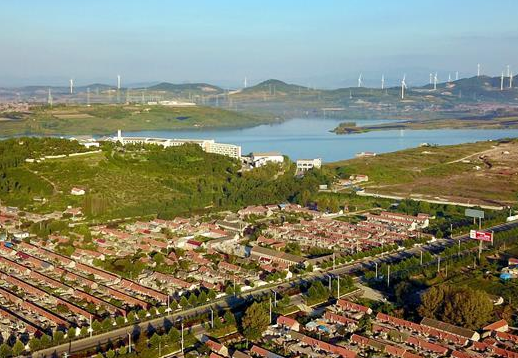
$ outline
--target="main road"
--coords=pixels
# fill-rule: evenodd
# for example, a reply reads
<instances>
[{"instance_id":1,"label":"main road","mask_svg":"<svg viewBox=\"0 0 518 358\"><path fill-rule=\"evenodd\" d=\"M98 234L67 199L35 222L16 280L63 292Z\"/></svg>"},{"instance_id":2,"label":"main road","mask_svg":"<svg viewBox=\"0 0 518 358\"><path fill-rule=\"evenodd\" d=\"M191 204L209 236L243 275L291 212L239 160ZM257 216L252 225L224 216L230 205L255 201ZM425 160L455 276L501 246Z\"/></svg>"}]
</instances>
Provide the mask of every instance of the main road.
<instances>
[{"instance_id":1,"label":"main road","mask_svg":"<svg viewBox=\"0 0 518 358\"><path fill-rule=\"evenodd\" d=\"M367 257L350 264L343 265L333 269L312 272L305 275L274 286L270 285L245 292L235 296L219 298L210 303L193 308L177 311L170 314L137 323L131 326L126 326L103 333L73 341L49 348L34 352L31 357L39 358L60 356L93 348L108 342L126 338L139 332L148 330L150 326L156 329L160 328L167 324L173 324L183 319L207 313L211 310L220 311L227 308L236 307L252 299L271 294L274 290L278 291L294 287L306 282L318 279L324 279L330 275L336 276L348 274L358 275L364 268L372 268L375 264L400 262L399 261L417 254L421 251L427 251L433 253L437 253L447 246L455 245L459 240L463 242L469 240L469 234L448 238L440 239L420 246L385 254L381 254L373 258ZM500 224L487 229L496 232L504 231L518 227L518 221Z\"/></svg>"}]
</instances>

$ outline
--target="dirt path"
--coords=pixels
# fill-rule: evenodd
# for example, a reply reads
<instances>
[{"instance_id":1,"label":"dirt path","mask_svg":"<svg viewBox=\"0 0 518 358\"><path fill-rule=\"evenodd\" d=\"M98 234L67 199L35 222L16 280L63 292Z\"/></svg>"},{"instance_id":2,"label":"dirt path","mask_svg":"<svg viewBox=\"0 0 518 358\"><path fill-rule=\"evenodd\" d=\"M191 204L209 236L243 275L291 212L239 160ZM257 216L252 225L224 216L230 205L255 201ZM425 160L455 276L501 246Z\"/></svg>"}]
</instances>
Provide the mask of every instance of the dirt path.
<instances>
[{"instance_id":1,"label":"dirt path","mask_svg":"<svg viewBox=\"0 0 518 358\"><path fill-rule=\"evenodd\" d=\"M495 150L495 148L490 148L492 149L489 149L471 154L462 158L451 161L446 163L447 164L452 164L466 160L472 157L477 155L479 156Z\"/></svg>"},{"instance_id":2,"label":"dirt path","mask_svg":"<svg viewBox=\"0 0 518 358\"><path fill-rule=\"evenodd\" d=\"M51 185L53 189L53 195L56 195L58 192L56 185L56 184L49 179L37 172L26 167L24 167L26 170L30 172L39 177Z\"/></svg>"}]
</instances>

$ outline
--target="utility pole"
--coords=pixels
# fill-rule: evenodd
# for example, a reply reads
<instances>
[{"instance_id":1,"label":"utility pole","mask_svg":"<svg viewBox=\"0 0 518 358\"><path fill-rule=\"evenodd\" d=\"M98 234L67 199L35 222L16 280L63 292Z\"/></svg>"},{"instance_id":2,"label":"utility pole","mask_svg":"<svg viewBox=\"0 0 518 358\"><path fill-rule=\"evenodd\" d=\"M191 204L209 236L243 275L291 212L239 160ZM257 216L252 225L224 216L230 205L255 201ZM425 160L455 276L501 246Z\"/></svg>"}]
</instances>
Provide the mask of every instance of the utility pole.
<instances>
[{"instance_id":1,"label":"utility pole","mask_svg":"<svg viewBox=\"0 0 518 358\"><path fill-rule=\"evenodd\" d=\"M458 243L458 257L460 257L461 247L461 241L459 238Z\"/></svg>"},{"instance_id":2,"label":"utility pole","mask_svg":"<svg viewBox=\"0 0 518 358\"><path fill-rule=\"evenodd\" d=\"M379 263L375 262L375 277L377 281L378 278L378 264Z\"/></svg>"},{"instance_id":3,"label":"utility pole","mask_svg":"<svg viewBox=\"0 0 518 358\"><path fill-rule=\"evenodd\" d=\"M450 223L450 236L452 240L453 238L453 225L454 224Z\"/></svg>"},{"instance_id":4,"label":"utility pole","mask_svg":"<svg viewBox=\"0 0 518 358\"><path fill-rule=\"evenodd\" d=\"M420 254L420 264L422 267L423 263L423 252L421 249Z\"/></svg>"},{"instance_id":5,"label":"utility pole","mask_svg":"<svg viewBox=\"0 0 518 358\"><path fill-rule=\"evenodd\" d=\"M276 291L272 291L274 292L274 307L277 307L277 293Z\"/></svg>"},{"instance_id":6,"label":"utility pole","mask_svg":"<svg viewBox=\"0 0 518 358\"><path fill-rule=\"evenodd\" d=\"M271 325L272 323L272 301L270 296L269 298L269 321Z\"/></svg>"},{"instance_id":7,"label":"utility pole","mask_svg":"<svg viewBox=\"0 0 518 358\"><path fill-rule=\"evenodd\" d=\"M337 297L339 300L340 296L340 278L338 275L337 288Z\"/></svg>"},{"instance_id":8,"label":"utility pole","mask_svg":"<svg viewBox=\"0 0 518 358\"><path fill-rule=\"evenodd\" d=\"M184 352L184 325L182 320L181 327L181 353L183 356Z\"/></svg>"},{"instance_id":9,"label":"utility pole","mask_svg":"<svg viewBox=\"0 0 518 358\"><path fill-rule=\"evenodd\" d=\"M390 285L390 265L388 265L387 280L387 287L391 286Z\"/></svg>"},{"instance_id":10,"label":"utility pole","mask_svg":"<svg viewBox=\"0 0 518 358\"><path fill-rule=\"evenodd\" d=\"M214 329L214 312L212 308L210 308L211 314L211 328Z\"/></svg>"},{"instance_id":11,"label":"utility pole","mask_svg":"<svg viewBox=\"0 0 518 358\"><path fill-rule=\"evenodd\" d=\"M439 275L440 269L440 256L438 256L437 265L437 272Z\"/></svg>"},{"instance_id":12,"label":"utility pole","mask_svg":"<svg viewBox=\"0 0 518 358\"><path fill-rule=\"evenodd\" d=\"M92 321L92 317L90 314L89 319L89 328L90 336L91 338L93 334Z\"/></svg>"},{"instance_id":13,"label":"utility pole","mask_svg":"<svg viewBox=\"0 0 518 358\"><path fill-rule=\"evenodd\" d=\"M332 289L332 279L331 275L328 275L328 282L329 290L331 293Z\"/></svg>"},{"instance_id":14,"label":"utility pole","mask_svg":"<svg viewBox=\"0 0 518 358\"><path fill-rule=\"evenodd\" d=\"M131 353L132 351L131 335L131 333L128 333L129 345L128 352Z\"/></svg>"},{"instance_id":15,"label":"utility pole","mask_svg":"<svg viewBox=\"0 0 518 358\"><path fill-rule=\"evenodd\" d=\"M335 259L335 252L333 252L333 269L335 269L335 264L336 266Z\"/></svg>"}]
</instances>

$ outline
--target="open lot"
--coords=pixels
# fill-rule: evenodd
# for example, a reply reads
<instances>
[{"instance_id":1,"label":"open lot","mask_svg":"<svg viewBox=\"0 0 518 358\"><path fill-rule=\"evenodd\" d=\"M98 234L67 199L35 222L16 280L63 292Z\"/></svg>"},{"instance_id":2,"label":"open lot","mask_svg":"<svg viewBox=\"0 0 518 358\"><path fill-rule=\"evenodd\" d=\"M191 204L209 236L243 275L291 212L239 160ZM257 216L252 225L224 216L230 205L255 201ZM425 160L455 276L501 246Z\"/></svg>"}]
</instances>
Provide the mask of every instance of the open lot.
<instances>
[{"instance_id":1,"label":"open lot","mask_svg":"<svg viewBox=\"0 0 518 358\"><path fill-rule=\"evenodd\" d=\"M442 147L427 146L380 155L368 158L359 158L330 164L329 167L334 168L337 173L344 177L355 174L364 174L369 176L369 183L364 185L366 192L413 198L438 199L474 204L488 204L511 205L516 203L518 188L518 178L516 164L518 157L518 142L514 140L498 142L482 142Z\"/></svg>"}]
</instances>

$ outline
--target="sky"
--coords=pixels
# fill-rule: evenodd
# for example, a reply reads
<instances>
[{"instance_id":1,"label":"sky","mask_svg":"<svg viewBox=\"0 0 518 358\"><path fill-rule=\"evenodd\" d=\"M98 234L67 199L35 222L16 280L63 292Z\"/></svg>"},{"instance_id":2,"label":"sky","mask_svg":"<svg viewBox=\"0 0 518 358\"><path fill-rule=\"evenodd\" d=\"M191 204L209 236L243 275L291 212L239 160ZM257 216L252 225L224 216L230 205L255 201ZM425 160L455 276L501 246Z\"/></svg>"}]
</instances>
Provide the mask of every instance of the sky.
<instances>
[{"instance_id":1,"label":"sky","mask_svg":"<svg viewBox=\"0 0 518 358\"><path fill-rule=\"evenodd\" d=\"M483 74L499 75L509 65L518 73L518 25L516 19L518 0L420 0L416 1L380 0L249 0L231 1L95 0L81 1L59 0L3 0L0 10L0 86L45 85L67 85L69 78L73 78L78 86L96 82L115 83L117 74L122 76L123 85L165 81L174 83L207 82L229 87L241 87L246 76L249 86L270 78L322 88L355 86L359 73L363 74L365 85L378 85L382 73L390 81L398 82L405 73L409 84L426 83L430 72L438 71L440 80L458 71L461 77L476 75L477 62L481 64Z\"/></svg>"}]
</instances>

